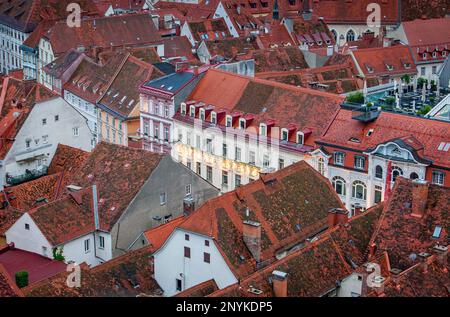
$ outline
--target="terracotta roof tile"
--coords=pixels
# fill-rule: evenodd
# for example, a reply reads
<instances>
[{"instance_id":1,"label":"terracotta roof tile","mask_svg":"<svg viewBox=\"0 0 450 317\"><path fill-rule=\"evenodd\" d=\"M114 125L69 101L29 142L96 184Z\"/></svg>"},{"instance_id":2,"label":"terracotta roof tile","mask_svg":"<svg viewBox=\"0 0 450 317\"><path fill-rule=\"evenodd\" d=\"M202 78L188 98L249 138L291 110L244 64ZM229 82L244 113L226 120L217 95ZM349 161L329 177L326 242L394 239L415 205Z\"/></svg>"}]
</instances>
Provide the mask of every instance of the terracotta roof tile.
<instances>
[{"instance_id":1,"label":"terracotta roof tile","mask_svg":"<svg viewBox=\"0 0 450 317\"><path fill-rule=\"evenodd\" d=\"M71 178L70 183L84 188L88 188L92 185L96 184L98 189L99 209L101 227L109 231L123 212L159 163L162 157L161 155L142 150L102 142L97 145L85 162L75 175Z\"/></svg>"},{"instance_id":2,"label":"terracotta roof tile","mask_svg":"<svg viewBox=\"0 0 450 317\"><path fill-rule=\"evenodd\" d=\"M224 19L222 17L217 19L203 19L198 21L194 21L188 22L188 26L191 31L195 41L200 42L206 37L211 40L219 40L224 38L231 37L230 33Z\"/></svg>"},{"instance_id":3,"label":"terracotta roof tile","mask_svg":"<svg viewBox=\"0 0 450 317\"><path fill-rule=\"evenodd\" d=\"M30 286L23 289L26 296L33 297L111 297L162 296L162 291L153 276L153 268L151 256L151 252L146 247L136 251L132 251L124 255L90 269L85 266L81 266L82 270L81 287L69 288L66 283L67 278L69 273L64 272L52 278Z\"/></svg>"},{"instance_id":4,"label":"terracotta roof tile","mask_svg":"<svg viewBox=\"0 0 450 317\"><path fill-rule=\"evenodd\" d=\"M421 186L429 186L426 190L428 196L414 196L413 191L416 185L412 181L402 178L398 178L390 197L386 203L379 223L373 236L370 243L375 244L378 252L387 251L391 267L403 270L407 269L417 263L420 252L432 253L431 249L437 244L447 245L450 228L449 207L450 189L436 185L418 185ZM421 217L414 216L412 212L414 205L419 203L417 199L421 201L426 200L424 208L424 215ZM433 237L437 227L441 228L438 236Z\"/></svg>"},{"instance_id":5,"label":"terracotta roof tile","mask_svg":"<svg viewBox=\"0 0 450 317\"><path fill-rule=\"evenodd\" d=\"M172 220L167 223L146 231L145 230L144 235L148 242L152 251L158 250L164 243L176 227L184 221L184 216L180 216Z\"/></svg>"},{"instance_id":6,"label":"terracotta roof tile","mask_svg":"<svg viewBox=\"0 0 450 317\"><path fill-rule=\"evenodd\" d=\"M207 296L211 294L219 289L216 283L215 283L214 279L205 282L197 285L184 291L177 294L176 297L203 297Z\"/></svg>"},{"instance_id":7,"label":"terracotta roof tile","mask_svg":"<svg viewBox=\"0 0 450 317\"><path fill-rule=\"evenodd\" d=\"M429 19L434 18L441 18L446 16L449 12L449 5L448 0L431 0L426 2L426 5L424 5L423 1L411 0L402 0L401 4L402 6L402 21L410 21L415 19L419 19L425 17Z\"/></svg>"},{"instance_id":8,"label":"terracotta roof tile","mask_svg":"<svg viewBox=\"0 0 450 317\"><path fill-rule=\"evenodd\" d=\"M6 271L6 270L1 263L0 266L0 297L19 297L23 296L22 292L18 289L14 281L13 280Z\"/></svg>"},{"instance_id":9,"label":"terracotta roof tile","mask_svg":"<svg viewBox=\"0 0 450 317\"><path fill-rule=\"evenodd\" d=\"M263 178L243 186L236 190L209 201L188 217L179 227L191 231L213 237L219 246L227 260L239 276L246 276L255 270L255 263L242 238L243 220L251 220L261 223L262 239L261 261L270 261L278 250L289 247L307 237L327 228L327 219L328 211L333 208L342 208L342 204L327 180L306 163L302 161L270 175L270 181Z\"/></svg>"}]
</instances>

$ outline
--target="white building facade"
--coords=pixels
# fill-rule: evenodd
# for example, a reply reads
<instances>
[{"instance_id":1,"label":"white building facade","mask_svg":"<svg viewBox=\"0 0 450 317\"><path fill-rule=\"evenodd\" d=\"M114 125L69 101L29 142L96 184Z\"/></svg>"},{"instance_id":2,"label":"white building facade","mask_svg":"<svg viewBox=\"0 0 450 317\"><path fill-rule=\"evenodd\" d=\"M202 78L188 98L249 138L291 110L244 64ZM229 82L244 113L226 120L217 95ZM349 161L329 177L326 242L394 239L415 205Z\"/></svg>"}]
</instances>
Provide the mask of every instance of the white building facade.
<instances>
[{"instance_id":1,"label":"white building facade","mask_svg":"<svg viewBox=\"0 0 450 317\"><path fill-rule=\"evenodd\" d=\"M164 296L172 296L182 291L207 281L213 279L219 288L222 289L230 285L237 283L237 279L228 266L217 246L212 238L192 232L177 228L166 241L160 249L154 253L154 261L155 279L164 291Z\"/></svg>"},{"instance_id":2,"label":"white building facade","mask_svg":"<svg viewBox=\"0 0 450 317\"><path fill-rule=\"evenodd\" d=\"M1 178L1 186L5 185L5 181L11 184L20 183L22 178L27 181L33 175L38 176L46 174L46 169L49 165L53 157L59 143L67 145L87 151L91 151L93 136L88 126L85 118L60 97L41 102L36 104L30 113L19 131L11 148L3 162Z\"/></svg>"},{"instance_id":3,"label":"white building facade","mask_svg":"<svg viewBox=\"0 0 450 317\"><path fill-rule=\"evenodd\" d=\"M19 69L23 69L23 62L20 47L25 40L26 40L30 33L26 33L19 30L11 27L5 24L0 24L0 72L7 74L12 70Z\"/></svg>"}]
</instances>

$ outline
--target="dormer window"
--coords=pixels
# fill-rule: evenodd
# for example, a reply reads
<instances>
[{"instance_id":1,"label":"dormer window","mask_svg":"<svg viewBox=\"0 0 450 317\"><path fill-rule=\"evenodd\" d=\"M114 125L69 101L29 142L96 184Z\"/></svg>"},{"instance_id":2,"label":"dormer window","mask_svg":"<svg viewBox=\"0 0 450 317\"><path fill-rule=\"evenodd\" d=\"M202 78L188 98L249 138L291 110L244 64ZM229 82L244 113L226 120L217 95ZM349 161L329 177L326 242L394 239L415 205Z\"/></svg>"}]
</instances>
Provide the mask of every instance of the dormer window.
<instances>
[{"instance_id":1,"label":"dormer window","mask_svg":"<svg viewBox=\"0 0 450 317\"><path fill-rule=\"evenodd\" d=\"M281 141L288 141L288 130L286 129L281 129Z\"/></svg>"},{"instance_id":2,"label":"dormer window","mask_svg":"<svg viewBox=\"0 0 450 317\"><path fill-rule=\"evenodd\" d=\"M195 106L191 105L193 106L190 106L190 117L195 117Z\"/></svg>"},{"instance_id":3,"label":"dormer window","mask_svg":"<svg viewBox=\"0 0 450 317\"><path fill-rule=\"evenodd\" d=\"M232 127L232 117L228 115L226 117L226 127Z\"/></svg>"},{"instance_id":4,"label":"dormer window","mask_svg":"<svg viewBox=\"0 0 450 317\"><path fill-rule=\"evenodd\" d=\"M369 66L371 65L366 65L366 68L369 73L373 73L374 71L373 67Z\"/></svg>"},{"instance_id":5,"label":"dormer window","mask_svg":"<svg viewBox=\"0 0 450 317\"><path fill-rule=\"evenodd\" d=\"M206 120L205 119L205 109L200 109L200 115L199 116L202 121Z\"/></svg>"},{"instance_id":6,"label":"dormer window","mask_svg":"<svg viewBox=\"0 0 450 317\"><path fill-rule=\"evenodd\" d=\"M435 50L432 54L432 57L435 58L437 57L437 54Z\"/></svg>"},{"instance_id":7,"label":"dormer window","mask_svg":"<svg viewBox=\"0 0 450 317\"><path fill-rule=\"evenodd\" d=\"M447 53L446 51L443 51L442 54L443 57L446 57Z\"/></svg>"},{"instance_id":8,"label":"dormer window","mask_svg":"<svg viewBox=\"0 0 450 317\"><path fill-rule=\"evenodd\" d=\"M423 59L427 59L427 54L425 53L422 54L423 58Z\"/></svg>"},{"instance_id":9,"label":"dormer window","mask_svg":"<svg viewBox=\"0 0 450 317\"><path fill-rule=\"evenodd\" d=\"M303 132L299 132L301 131L297 132L296 139L296 143L299 144L304 144L304 136Z\"/></svg>"},{"instance_id":10,"label":"dormer window","mask_svg":"<svg viewBox=\"0 0 450 317\"><path fill-rule=\"evenodd\" d=\"M262 136L266 136L267 132L267 128L266 124L262 123L261 122L259 129L259 134Z\"/></svg>"},{"instance_id":11,"label":"dormer window","mask_svg":"<svg viewBox=\"0 0 450 317\"><path fill-rule=\"evenodd\" d=\"M390 71L392 71L394 69L393 65L387 64L386 65L387 69Z\"/></svg>"},{"instance_id":12,"label":"dormer window","mask_svg":"<svg viewBox=\"0 0 450 317\"><path fill-rule=\"evenodd\" d=\"M181 105L181 113L182 115L186 115L186 105L187 104L183 103Z\"/></svg>"},{"instance_id":13,"label":"dormer window","mask_svg":"<svg viewBox=\"0 0 450 317\"><path fill-rule=\"evenodd\" d=\"M405 70L406 69L410 69L411 68L411 64L409 63L404 63Z\"/></svg>"},{"instance_id":14,"label":"dormer window","mask_svg":"<svg viewBox=\"0 0 450 317\"><path fill-rule=\"evenodd\" d=\"M213 124L217 124L217 114L215 112L211 112L211 123Z\"/></svg>"},{"instance_id":15,"label":"dormer window","mask_svg":"<svg viewBox=\"0 0 450 317\"><path fill-rule=\"evenodd\" d=\"M240 119L239 120L239 128L244 130L245 128L246 130L246 120L242 118Z\"/></svg>"}]
</instances>

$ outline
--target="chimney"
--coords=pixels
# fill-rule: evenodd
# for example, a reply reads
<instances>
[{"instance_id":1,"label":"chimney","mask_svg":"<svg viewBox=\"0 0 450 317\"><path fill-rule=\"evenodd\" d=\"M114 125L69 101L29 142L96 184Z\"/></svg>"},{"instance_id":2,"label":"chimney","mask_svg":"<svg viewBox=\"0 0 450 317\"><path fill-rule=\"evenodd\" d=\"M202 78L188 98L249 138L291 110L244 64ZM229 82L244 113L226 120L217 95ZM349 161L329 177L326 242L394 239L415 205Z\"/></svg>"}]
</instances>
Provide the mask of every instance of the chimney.
<instances>
[{"instance_id":1,"label":"chimney","mask_svg":"<svg viewBox=\"0 0 450 317\"><path fill-rule=\"evenodd\" d=\"M98 204L98 200L97 185L94 184L92 187L93 203L94 214L95 228L97 230L99 230L100 226L99 223L99 217Z\"/></svg>"},{"instance_id":2,"label":"chimney","mask_svg":"<svg viewBox=\"0 0 450 317\"><path fill-rule=\"evenodd\" d=\"M198 66L194 66L193 71L194 76L198 76L199 74L199 70Z\"/></svg>"},{"instance_id":3,"label":"chimney","mask_svg":"<svg viewBox=\"0 0 450 317\"><path fill-rule=\"evenodd\" d=\"M424 180L416 179L417 180L413 180L412 197L412 216L420 218L424 216L428 198L428 192L429 186L428 182Z\"/></svg>"},{"instance_id":4,"label":"chimney","mask_svg":"<svg viewBox=\"0 0 450 317\"><path fill-rule=\"evenodd\" d=\"M193 197L190 195L183 199L183 214L184 216L188 216L195 211L195 203Z\"/></svg>"},{"instance_id":5,"label":"chimney","mask_svg":"<svg viewBox=\"0 0 450 317\"><path fill-rule=\"evenodd\" d=\"M348 211L345 210L340 208L332 208L328 213L328 226L330 229L338 225L339 224L343 224L348 222Z\"/></svg>"},{"instance_id":6,"label":"chimney","mask_svg":"<svg viewBox=\"0 0 450 317\"><path fill-rule=\"evenodd\" d=\"M243 238L244 242L252 255L257 262L261 261L260 260L261 254L261 223L249 220L243 220Z\"/></svg>"},{"instance_id":7,"label":"chimney","mask_svg":"<svg viewBox=\"0 0 450 317\"><path fill-rule=\"evenodd\" d=\"M438 245L435 245L433 249L436 255L436 260L441 264L445 266L447 266L448 250L448 246L441 245L437 244Z\"/></svg>"},{"instance_id":8,"label":"chimney","mask_svg":"<svg viewBox=\"0 0 450 317\"><path fill-rule=\"evenodd\" d=\"M421 268L423 273L427 273L428 270L429 260L431 260L430 256L431 256L430 254L425 252L418 253L421 264Z\"/></svg>"},{"instance_id":9,"label":"chimney","mask_svg":"<svg viewBox=\"0 0 450 317\"><path fill-rule=\"evenodd\" d=\"M287 276L288 274L284 272L276 270L275 269L272 273L273 292L274 292L275 297L287 297L287 283L288 281Z\"/></svg>"}]
</instances>

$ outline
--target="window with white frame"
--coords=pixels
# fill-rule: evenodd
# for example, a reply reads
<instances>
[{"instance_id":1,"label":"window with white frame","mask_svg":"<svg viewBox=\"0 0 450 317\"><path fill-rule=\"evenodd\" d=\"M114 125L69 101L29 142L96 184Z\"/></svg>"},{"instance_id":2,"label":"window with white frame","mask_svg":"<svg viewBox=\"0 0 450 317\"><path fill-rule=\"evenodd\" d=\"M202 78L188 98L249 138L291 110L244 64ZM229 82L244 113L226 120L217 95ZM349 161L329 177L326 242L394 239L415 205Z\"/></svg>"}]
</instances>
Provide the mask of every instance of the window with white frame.
<instances>
[{"instance_id":1,"label":"window with white frame","mask_svg":"<svg viewBox=\"0 0 450 317\"><path fill-rule=\"evenodd\" d=\"M365 158L360 156L355 156L354 161L354 167L357 169L364 169L365 167Z\"/></svg>"},{"instance_id":2,"label":"window with white frame","mask_svg":"<svg viewBox=\"0 0 450 317\"><path fill-rule=\"evenodd\" d=\"M433 171L432 174L432 182L433 184L442 185L440 186L444 185L445 175L445 173L441 171Z\"/></svg>"},{"instance_id":3,"label":"window with white frame","mask_svg":"<svg viewBox=\"0 0 450 317\"><path fill-rule=\"evenodd\" d=\"M206 120L205 119L205 109L200 109L200 115L199 116L202 121Z\"/></svg>"},{"instance_id":4,"label":"window with white frame","mask_svg":"<svg viewBox=\"0 0 450 317\"><path fill-rule=\"evenodd\" d=\"M85 253L90 252L90 239L86 239L85 241L84 239L84 251L87 252Z\"/></svg>"},{"instance_id":5,"label":"window with white frame","mask_svg":"<svg viewBox=\"0 0 450 317\"><path fill-rule=\"evenodd\" d=\"M304 134L301 132L297 132L296 137L296 143L299 144L304 144Z\"/></svg>"},{"instance_id":6,"label":"window with white frame","mask_svg":"<svg viewBox=\"0 0 450 317\"><path fill-rule=\"evenodd\" d=\"M249 165L254 165L252 166L256 165L256 163L255 152L253 151L249 151Z\"/></svg>"},{"instance_id":7,"label":"window with white frame","mask_svg":"<svg viewBox=\"0 0 450 317\"><path fill-rule=\"evenodd\" d=\"M395 182L398 176L403 176L403 170L400 168L396 166L395 165L392 169L391 180L393 182Z\"/></svg>"},{"instance_id":8,"label":"window with white frame","mask_svg":"<svg viewBox=\"0 0 450 317\"><path fill-rule=\"evenodd\" d=\"M383 179L383 168L379 165L378 164L375 168L375 178L379 179Z\"/></svg>"},{"instance_id":9,"label":"window with white frame","mask_svg":"<svg viewBox=\"0 0 450 317\"><path fill-rule=\"evenodd\" d=\"M339 152L335 152L334 155L334 164L337 165L342 165L340 166L344 165L345 159L345 153Z\"/></svg>"},{"instance_id":10,"label":"window with white frame","mask_svg":"<svg viewBox=\"0 0 450 317\"><path fill-rule=\"evenodd\" d=\"M185 195L187 196L191 195L192 191L191 193L191 184L189 184L185 186Z\"/></svg>"},{"instance_id":11,"label":"window with white frame","mask_svg":"<svg viewBox=\"0 0 450 317\"><path fill-rule=\"evenodd\" d=\"M240 148L236 146L235 149L235 160L237 161L241 161L241 148Z\"/></svg>"},{"instance_id":12,"label":"window with white frame","mask_svg":"<svg viewBox=\"0 0 450 317\"><path fill-rule=\"evenodd\" d=\"M246 120L242 118L239 120L239 128L242 129L246 129Z\"/></svg>"},{"instance_id":13,"label":"window with white frame","mask_svg":"<svg viewBox=\"0 0 450 317\"><path fill-rule=\"evenodd\" d=\"M319 158L318 161L318 170L320 174L325 175L325 162L323 158Z\"/></svg>"},{"instance_id":14,"label":"window with white frame","mask_svg":"<svg viewBox=\"0 0 450 317\"><path fill-rule=\"evenodd\" d=\"M226 127L232 127L232 117L230 116L226 116Z\"/></svg>"},{"instance_id":15,"label":"window with white frame","mask_svg":"<svg viewBox=\"0 0 450 317\"><path fill-rule=\"evenodd\" d=\"M261 122L259 129L259 134L262 136L266 136L267 131L267 127L266 124L262 123Z\"/></svg>"},{"instance_id":16,"label":"window with white frame","mask_svg":"<svg viewBox=\"0 0 450 317\"><path fill-rule=\"evenodd\" d=\"M100 249L104 249L105 247L105 240L103 236L99 236L99 247Z\"/></svg>"},{"instance_id":17,"label":"window with white frame","mask_svg":"<svg viewBox=\"0 0 450 317\"><path fill-rule=\"evenodd\" d=\"M215 112L211 112L211 123L213 124L217 124L217 114Z\"/></svg>"},{"instance_id":18,"label":"window with white frame","mask_svg":"<svg viewBox=\"0 0 450 317\"><path fill-rule=\"evenodd\" d=\"M367 189L366 184L360 181L354 181L352 185L352 198L363 200L366 200L367 194Z\"/></svg>"},{"instance_id":19,"label":"window with white frame","mask_svg":"<svg viewBox=\"0 0 450 317\"><path fill-rule=\"evenodd\" d=\"M346 195L346 184L345 180L342 177L336 176L332 179L332 183L333 187L337 193L338 194L344 196Z\"/></svg>"},{"instance_id":20,"label":"window with white frame","mask_svg":"<svg viewBox=\"0 0 450 317\"><path fill-rule=\"evenodd\" d=\"M263 167L267 168L268 167L270 166L270 159L269 154L268 156L267 154L263 156Z\"/></svg>"},{"instance_id":21,"label":"window with white frame","mask_svg":"<svg viewBox=\"0 0 450 317\"><path fill-rule=\"evenodd\" d=\"M190 117L195 117L195 106L190 106Z\"/></svg>"},{"instance_id":22,"label":"window with white frame","mask_svg":"<svg viewBox=\"0 0 450 317\"><path fill-rule=\"evenodd\" d=\"M72 130L73 132L73 136L79 136L79 128L78 127L74 127Z\"/></svg>"},{"instance_id":23,"label":"window with white frame","mask_svg":"<svg viewBox=\"0 0 450 317\"><path fill-rule=\"evenodd\" d=\"M206 151L211 154L213 154L213 140L211 138L207 138L206 141Z\"/></svg>"},{"instance_id":24,"label":"window with white frame","mask_svg":"<svg viewBox=\"0 0 450 317\"><path fill-rule=\"evenodd\" d=\"M286 129L281 129L281 141L288 141L288 130Z\"/></svg>"},{"instance_id":25,"label":"window with white frame","mask_svg":"<svg viewBox=\"0 0 450 317\"><path fill-rule=\"evenodd\" d=\"M187 104L183 103L181 105L181 113L182 115L186 115L186 105Z\"/></svg>"}]
</instances>

